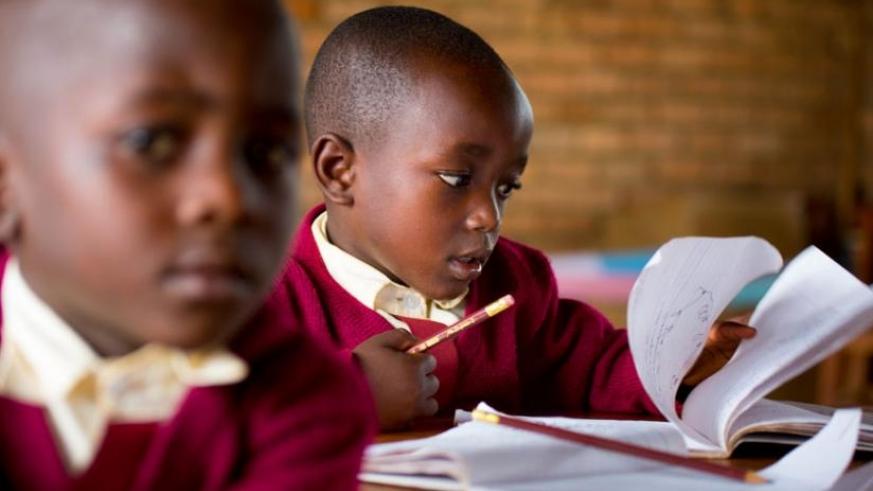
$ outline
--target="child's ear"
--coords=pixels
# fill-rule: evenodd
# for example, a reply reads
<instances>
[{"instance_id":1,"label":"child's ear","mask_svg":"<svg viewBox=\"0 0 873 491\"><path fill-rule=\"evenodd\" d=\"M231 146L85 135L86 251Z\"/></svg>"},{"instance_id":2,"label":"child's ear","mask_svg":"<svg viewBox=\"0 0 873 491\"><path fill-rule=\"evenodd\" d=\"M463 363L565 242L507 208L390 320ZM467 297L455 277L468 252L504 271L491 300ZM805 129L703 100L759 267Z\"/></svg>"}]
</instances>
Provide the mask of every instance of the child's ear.
<instances>
[{"instance_id":1,"label":"child's ear","mask_svg":"<svg viewBox=\"0 0 873 491\"><path fill-rule=\"evenodd\" d=\"M312 156L315 175L323 192L325 199L340 205L349 206L354 203L352 188L355 177L355 153L351 144L341 137L332 133L328 133L319 137L312 146Z\"/></svg>"},{"instance_id":2,"label":"child's ear","mask_svg":"<svg viewBox=\"0 0 873 491\"><path fill-rule=\"evenodd\" d=\"M11 149L8 144L9 143L0 132L0 242L8 246L13 244L19 236L20 230L20 215L17 211L11 190L10 173L10 163L12 158Z\"/></svg>"}]
</instances>

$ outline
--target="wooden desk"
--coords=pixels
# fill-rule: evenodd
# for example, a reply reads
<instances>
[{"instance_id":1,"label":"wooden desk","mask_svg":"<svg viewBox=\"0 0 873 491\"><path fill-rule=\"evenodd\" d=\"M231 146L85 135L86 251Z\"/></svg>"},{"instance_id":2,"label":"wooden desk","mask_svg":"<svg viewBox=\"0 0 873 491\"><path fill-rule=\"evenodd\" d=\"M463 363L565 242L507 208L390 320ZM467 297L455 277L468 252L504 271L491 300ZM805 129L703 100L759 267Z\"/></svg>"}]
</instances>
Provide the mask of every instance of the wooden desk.
<instances>
[{"instance_id":1,"label":"wooden desk","mask_svg":"<svg viewBox=\"0 0 873 491\"><path fill-rule=\"evenodd\" d=\"M752 444L739 446L731 459L713 459L712 462L728 466L751 470L760 470L775 462L794 447L772 444ZM403 432L382 434L376 437L376 443L382 443L422 438L433 436L442 431L449 429L452 425L451 420L438 420L420 425L409 431ZM361 483L360 491L395 491L407 488L366 483ZM868 453L857 453L849 468L853 468L873 460L873 452ZM612 419L629 419L625 416Z\"/></svg>"}]
</instances>

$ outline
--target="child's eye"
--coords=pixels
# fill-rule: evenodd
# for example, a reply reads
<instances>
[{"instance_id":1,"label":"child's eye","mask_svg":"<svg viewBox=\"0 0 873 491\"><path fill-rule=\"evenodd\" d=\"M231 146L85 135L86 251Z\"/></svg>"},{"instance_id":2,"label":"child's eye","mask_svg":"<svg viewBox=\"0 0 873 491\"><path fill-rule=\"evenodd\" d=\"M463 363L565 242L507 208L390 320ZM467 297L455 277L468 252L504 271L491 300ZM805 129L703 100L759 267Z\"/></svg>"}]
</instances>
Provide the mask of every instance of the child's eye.
<instances>
[{"instance_id":1,"label":"child's eye","mask_svg":"<svg viewBox=\"0 0 873 491\"><path fill-rule=\"evenodd\" d=\"M519 181L515 181L510 183L505 183L498 186L497 191L499 196L503 199L508 199L513 192L513 191L522 189L522 185Z\"/></svg>"},{"instance_id":2,"label":"child's eye","mask_svg":"<svg viewBox=\"0 0 873 491\"><path fill-rule=\"evenodd\" d=\"M293 165L297 162L298 154L294 145L284 142L266 139L255 139L247 143L243 150L246 161L255 168L262 171L275 172L289 166Z\"/></svg>"},{"instance_id":3,"label":"child's eye","mask_svg":"<svg viewBox=\"0 0 873 491\"><path fill-rule=\"evenodd\" d=\"M443 181L451 187L456 188L467 186L471 182L472 176L466 173L440 172L436 175L438 175L442 181Z\"/></svg>"},{"instance_id":4,"label":"child's eye","mask_svg":"<svg viewBox=\"0 0 873 491\"><path fill-rule=\"evenodd\" d=\"M163 163L173 159L182 149L184 136L180 130L167 127L157 127L155 128L138 128L131 131L122 136L122 142L133 156L154 163Z\"/></svg>"}]
</instances>

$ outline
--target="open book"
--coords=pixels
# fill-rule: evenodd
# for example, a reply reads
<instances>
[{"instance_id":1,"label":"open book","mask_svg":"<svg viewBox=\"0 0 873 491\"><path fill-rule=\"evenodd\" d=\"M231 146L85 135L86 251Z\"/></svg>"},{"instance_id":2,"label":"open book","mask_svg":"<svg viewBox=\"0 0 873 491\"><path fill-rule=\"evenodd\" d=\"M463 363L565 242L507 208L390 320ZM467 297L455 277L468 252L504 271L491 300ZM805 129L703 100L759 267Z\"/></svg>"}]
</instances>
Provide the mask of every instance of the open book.
<instances>
[{"instance_id":1,"label":"open book","mask_svg":"<svg viewBox=\"0 0 873 491\"><path fill-rule=\"evenodd\" d=\"M586 489L636 489L677 491L706 489L711 491L768 490L827 490L840 476L852 458L860 421L860 410L838 410L817 435L759 473L769 481L766 485L745 483L553 438L549 436L476 421L467 422L434 437L373 445L366 452L361 481L424 489L449 490L556 491ZM686 449L681 434L668 422L590 420L566 418L531 418L525 419L569 430L593 434L678 454L686 454ZM866 473L847 477L847 484L868 479ZM479 408L491 410L481 403Z\"/></svg>"},{"instance_id":2,"label":"open book","mask_svg":"<svg viewBox=\"0 0 873 491\"><path fill-rule=\"evenodd\" d=\"M825 408L762 399L765 394L845 345L873 324L873 292L816 248L808 248L784 268L751 317L750 324L758 329L757 337L743 342L729 364L695 388L685 401L682 418L676 413L675 399L681 380L701 352L711 324L744 285L761 276L777 272L783 264L778 252L764 240L749 238L686 238L670 241L657 252L641 274L631 294L628 311L630 348L643 385L669 422L605 421L558 418L531 418L545 423L675 452L703 456L728 456L743 437L778 441L790 435L812 435L827 424L830 432L822 431L766 471L774 482L767 489L827 489L842 472L856 447L871 448L873 428L869 421L862 423L860 412L837 411L846 418L841 422ZM676 469L652 468L653 464L503 427L497 428L472 421L430 439L375 445L368 450L362 480L437 489L541 489L547 476L549 489L577 489L583 485L595 488L620 485L650 489L700 489L704 485L692 476L678 475ZM737 489L733 483L726 483L723 489ZM715 484L711 479L704 484L710 490Z\"/></svg>"},{"instance_id":3,"label":"open book","mask_svg":"<svg viewBox=\"0 0 873 491\"><path fill-rule=\"evenodd\" d=\"M474 485L520 482L529 481L533 475L557 479L596 473L622 473L631 469L640 470L659 466L632 458L544 436L479 422L464 422L457 427L430 438L370 446L365 458L362 480L429 489L466 489ZM666 422L634 421L632 425L624 425L617 421L562 418L527 418L573 431L586 432L678 454L685 453L685 448L680 434ZM470 419L467 412L467 417L455 418L461 421Z\"/></svg>"},{"instance_id":4,"label":"open book","mask_svg":"<svg viewBox=\"0 0 873 491\"><path fill-rule=\"evenodd\" d=\"M795 405L761 399L766 394L836 351L873 325L873 291L815 247L807 248L785 267L755 310L749 323L759 331L755 338L744 341L728 364L692 390L685 401L681 417L676 413L675 398L682 379L702 351L710 326L743 286L762 276L777 272L782 265L782 258L773 246L759 238L691 238L674 239L659 249L643 270L631 293L628 309L628 334L635 365L646 390L665 418L680 430L691 453L709 457L726 456L750 433L761 432L812 435L828 420L828 415ZM861 449L873 445L873 426L864 424L861 433Z\"/></svg>"}]
</instances>

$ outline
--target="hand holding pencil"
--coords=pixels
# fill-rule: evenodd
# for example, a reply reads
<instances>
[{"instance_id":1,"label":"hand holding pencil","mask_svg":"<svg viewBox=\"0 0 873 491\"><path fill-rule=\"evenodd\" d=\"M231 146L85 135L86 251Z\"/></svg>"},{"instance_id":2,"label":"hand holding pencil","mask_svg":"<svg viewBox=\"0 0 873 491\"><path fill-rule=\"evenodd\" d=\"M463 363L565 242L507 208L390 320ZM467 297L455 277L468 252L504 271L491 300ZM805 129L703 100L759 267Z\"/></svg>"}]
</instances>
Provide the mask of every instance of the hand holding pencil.
<instances>
[{"instance_id":1,"label":"hand holding pencil","mask_svg":"<svg viewBox=\"0 0 873 491\"><path fill-rule=\"evenodd\" d=\"M501 312L514 304L513 298L507 295L424 341L419 341L404 329L392 329L369 338L357 346L353 352L367 379L376 402L381 430L393 430L405 428L409 422L420 417L430 416L437 412L438 404L434 396L440 384L434 373L437 359L426 351L455 336L461 332Z\"/></svg>"},{"instance_id":2,"label":"hand holding pencil","mask_svg":"<svg viewBox=\"0 0 873 491\"><path fill-rule=\"evenodd\" d=\"M353 351L354 357L366 377L375 401L381 430L396 430L405 428L410 422L418 418L431 416L437 412L439 405L434 397L439 387L439 381L435 375L436 359L433 355L426 353L411 355L405 352L417 343L418 339L403 329L390 329L382 333L372 336L357 346Z\"/></svg>"}]
</instances>

